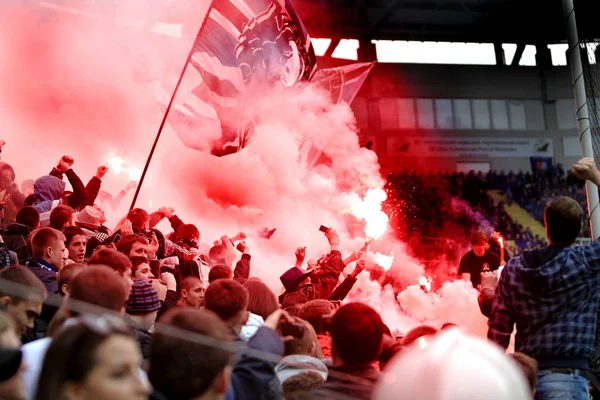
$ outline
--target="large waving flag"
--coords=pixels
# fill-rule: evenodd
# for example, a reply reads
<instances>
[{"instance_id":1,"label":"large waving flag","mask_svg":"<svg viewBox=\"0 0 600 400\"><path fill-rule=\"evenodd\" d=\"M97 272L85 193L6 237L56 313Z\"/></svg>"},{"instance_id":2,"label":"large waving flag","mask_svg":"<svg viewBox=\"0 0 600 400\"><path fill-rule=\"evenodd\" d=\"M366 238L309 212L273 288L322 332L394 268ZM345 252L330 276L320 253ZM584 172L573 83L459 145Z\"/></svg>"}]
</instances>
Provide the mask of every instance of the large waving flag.
<instances>
[{"instance_id":1,"label":"large waving flag","mask_svg":"<svg viewBox=\"0 0 600 400\"><path fill-rule=\"evenodd\" d=\"M330 94L331 100L334 104L346 103L351 104L367 78L375 63L373 62L368 62L364 63L356 63L334 68L318 70L310 84L325 90ZM327 154L312 138L308 138L300 145L300 157L301 161L309 170L314 168L319 165L331 165L331 159ZM370 149L370 146L363 146L362 142L360 147L366 147Z\"/></svg>"},{"instance_id":2,"label":"large waving flag","mask_svg":"<svg viewBox=\"0 0 600 400\"><path fill-rule=\"evenodd\" d=\"M172 107L168 121L186 146L218 156L222 156L238 152L245 147L252 135L253 124L252 116L245 114L246 104L265 90L284 90L289 87L294 87L310 80L316 69L316 57L307 32L288 0L214 0L208 12L207 20L194 43L190 61L177 98ZM161 105L166 108L169 95L157 81L150 84Z\"/></svg>"}]
</instances>

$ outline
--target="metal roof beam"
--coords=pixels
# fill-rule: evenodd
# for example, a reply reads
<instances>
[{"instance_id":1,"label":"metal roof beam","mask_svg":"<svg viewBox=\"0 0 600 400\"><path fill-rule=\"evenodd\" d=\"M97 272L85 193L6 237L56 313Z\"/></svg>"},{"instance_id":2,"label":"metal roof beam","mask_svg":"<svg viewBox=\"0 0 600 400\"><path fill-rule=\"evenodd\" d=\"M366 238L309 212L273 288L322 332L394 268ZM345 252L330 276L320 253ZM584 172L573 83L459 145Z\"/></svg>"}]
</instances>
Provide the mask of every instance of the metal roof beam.
<instances>
[{"instance_id":1,"label":"metal roof beam","mask_svg":"<svg viewBox=\"0 0 600 400\"><path fill-rule=\"evenodd\" d=\"M406 0L394 0L385 10L381 17L371 25L365 35L368 40L371 40L377 33L382 26L388 22L390 18L394 16L398 10L402 7Z\"/></svg>"},{"instance_id":2,"label":"metal roof beam","mask_svg":"<svg viewBox=\"0 0 600 400\"><path fill-rule=\"evenodd\" d=\"M525 49L526 45L521 43L522 44L518 44L513 58L511 64L511 66L518 66L520 61L521 61L522 56Z\"/></svg>"}]
</instances>

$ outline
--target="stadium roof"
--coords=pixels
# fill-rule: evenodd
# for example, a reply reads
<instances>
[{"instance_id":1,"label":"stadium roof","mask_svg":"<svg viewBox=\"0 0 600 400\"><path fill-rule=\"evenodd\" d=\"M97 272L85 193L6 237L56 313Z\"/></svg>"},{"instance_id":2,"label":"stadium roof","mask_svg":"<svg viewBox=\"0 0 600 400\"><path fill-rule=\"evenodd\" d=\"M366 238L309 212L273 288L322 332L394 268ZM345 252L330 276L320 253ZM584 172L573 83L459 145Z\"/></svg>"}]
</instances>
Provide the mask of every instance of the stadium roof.
<instances>
[{"instance_id":1,"label":"stadium roof","mask_svg":"<svg viewBox=\"0 0 600 400\"><path fill-rule=\"evenodd\" d=\"M372 40L450 41L459 42L548 44L566 41L567 37L561 0L292 0L294 7L300 15L312 37L345 38ZM575 0L580 38L600 38L600 26L597 22L597 18L600 13L600 0Z\"/></svg>"}]
</instances>

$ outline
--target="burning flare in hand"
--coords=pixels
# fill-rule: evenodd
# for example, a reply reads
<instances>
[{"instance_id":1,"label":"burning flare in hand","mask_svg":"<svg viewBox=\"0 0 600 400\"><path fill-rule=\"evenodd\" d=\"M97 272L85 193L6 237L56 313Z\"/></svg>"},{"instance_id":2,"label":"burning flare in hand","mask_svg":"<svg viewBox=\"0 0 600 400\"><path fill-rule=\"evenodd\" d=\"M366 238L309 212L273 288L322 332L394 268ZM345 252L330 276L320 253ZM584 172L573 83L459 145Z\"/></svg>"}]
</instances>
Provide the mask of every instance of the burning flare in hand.
<instances>
[{"instance_id":1,"label":"burning flare in hand","mask_svg":"<svg viewBox=\"0 0 600 400\"><path fill-rule=\"evenodd\" d=\"M139 168L132 166L121 157L119 156L111 155L108 161L113 171L117 175L124 171L128 174L129 180L139 182L142 174L141 170Z\"/></svg>"},{"instance_id":2,"label":"burning flare in hand","mask_svg":"<svg viewBox=\"0 0 600 400\"><path fill-rule=\"evenodd\" d=\"M381 204L386 200L387 196L386 192L382 189L369 189L363 199L361 199L356 195L350 198L350 203L351 211L354 216L367 222L366 223L365 233L368 238L377 239L383 235L387 229L389 218L382 210Z\"/></svg>"}]
</instances>

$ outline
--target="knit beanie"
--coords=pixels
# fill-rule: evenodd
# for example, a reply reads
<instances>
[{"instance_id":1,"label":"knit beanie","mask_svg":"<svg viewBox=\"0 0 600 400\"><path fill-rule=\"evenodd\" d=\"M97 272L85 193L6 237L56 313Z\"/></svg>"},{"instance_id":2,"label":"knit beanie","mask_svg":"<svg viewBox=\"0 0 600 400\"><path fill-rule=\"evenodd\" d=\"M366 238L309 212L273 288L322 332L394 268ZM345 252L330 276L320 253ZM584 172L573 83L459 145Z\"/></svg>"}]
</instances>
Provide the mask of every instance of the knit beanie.
<instances>
[{"instance_id":1,"label":"knit beanie","mask_svg":"<svg viewBox=\"0 0 600 400\"><path fill-rule=\"evenodd\" d=\"M161 306L159 298L157 293L150 283L146 281L139 280L134 282L130 295L126 303L126 307L127 313L133 315L150 313L159 310Z\"/></svg>"}]
</instances>

